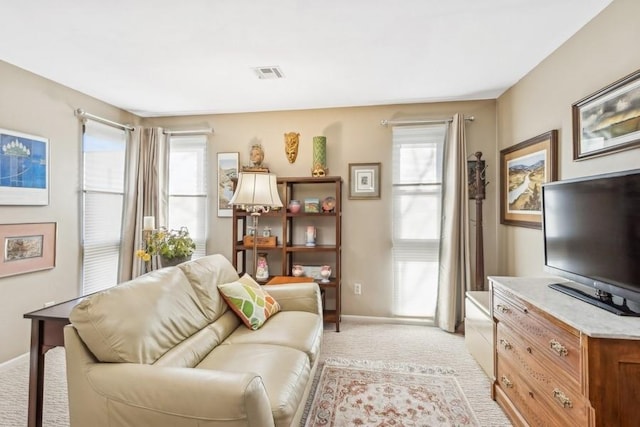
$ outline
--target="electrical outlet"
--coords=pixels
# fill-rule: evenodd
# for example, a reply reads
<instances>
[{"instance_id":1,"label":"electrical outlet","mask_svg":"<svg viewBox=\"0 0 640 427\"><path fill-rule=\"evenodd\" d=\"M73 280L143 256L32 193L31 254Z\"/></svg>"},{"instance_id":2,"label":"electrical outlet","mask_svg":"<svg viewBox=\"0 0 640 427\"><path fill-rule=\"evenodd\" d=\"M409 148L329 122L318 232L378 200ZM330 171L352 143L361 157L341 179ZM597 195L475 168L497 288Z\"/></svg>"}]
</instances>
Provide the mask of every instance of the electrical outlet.
<instances>
[{"instance_id":1,"label":"electrical outlet","mask_svg":"<svg viewBox=\"0 0 640 427\"><path fill-rule=\"evenodd\" d=\"M354 286L354 294L359 295L361 295L362 292L361 285L360 283L355 283Z\"/></svg>"}]
</instances>

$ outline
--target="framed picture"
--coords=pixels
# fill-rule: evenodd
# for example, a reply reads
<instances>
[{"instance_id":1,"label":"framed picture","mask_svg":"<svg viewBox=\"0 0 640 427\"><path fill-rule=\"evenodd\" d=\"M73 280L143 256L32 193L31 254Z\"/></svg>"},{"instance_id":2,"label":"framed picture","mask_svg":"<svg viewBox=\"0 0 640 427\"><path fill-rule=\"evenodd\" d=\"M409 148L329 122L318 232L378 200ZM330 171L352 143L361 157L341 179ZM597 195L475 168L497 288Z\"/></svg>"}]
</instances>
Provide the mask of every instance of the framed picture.
<instances>
[{"instance_id":1,"label":"framed picture","mask_svg":"<svg viewBox=\"0 0 640 427\"><path fill-rule=\"evenodd\" d=\"M49 205L49 139L0 128L0 205Z\"/></svg>"},{"instance_id":2,"label":"framed picture","mask_svg":"<svg viewBox=\"0 0 640 427\"><path fill-rule=\"evenodd\" d=\"M574 160L581 160L586 158L634 148L640 146L640 70L579 101L572 105Z\"/></svg>"},{"instance_id":3,"label":"framed picture","mask_svg":"<svg viewBox=\"0 0 640 427\"><path fill-rule=\"evenodd\" d=\"M542 184L557 180L557 130L556 129L500 151L501 183L500 193L501 197L501 224L533 228L542 228L542 203L541 192Z\"/></svg>"},{"instance_id":4,"label":"framed picture","mask_svg":"<svg viewBox=\"0 0 640 427\"><path fill-rule=\"evenodd\" d=\"M232 207L229 203L233 195L233 180L237 180L239 168L239 152L230 152L228 153L217 153L217 160L218 192L218 217L232 217Z\"/></svg>"},{"instance_id":5,"label":"framed picture","mask_svg":"<svg viewBox=\"0 0 640 427\"><path fill-rule=\"evenodd\" d=\"M9 276L54 268L55 264L56 238L57 223L53 222L43 223L5 224L0 225L0 239L2 243L2 256L0 264L0 277Z\"/></svg>"},{"instance_id":6,"label":"framed picture","mask_svg":"<svg viewBox=\"0 0 640 427\"><path fill-rule=\"evenodd\" d=\"M380 175L381 163L349 163L349 199L380 199Z\"/></svg>"}]
</instances>

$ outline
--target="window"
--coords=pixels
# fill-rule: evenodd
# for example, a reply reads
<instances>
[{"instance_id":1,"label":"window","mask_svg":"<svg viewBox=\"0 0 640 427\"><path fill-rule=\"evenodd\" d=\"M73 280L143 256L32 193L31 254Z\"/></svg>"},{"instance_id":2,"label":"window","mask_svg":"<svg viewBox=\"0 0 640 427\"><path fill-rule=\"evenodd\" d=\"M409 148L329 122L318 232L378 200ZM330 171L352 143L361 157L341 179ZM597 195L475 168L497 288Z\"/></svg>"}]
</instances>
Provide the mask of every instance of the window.
<instances>
[{"instance_id":1,"label":"window","mask_svg":"<svg viewBox=\"0 0 640 427\"><path fill-rule=\"evenodd\" d=\"M423 126L397 126L393 128L392 202L393 206L392 223L394 285L393 294L393 315L398 316L426 318L433 318L435 314L439 268L439 259L443 156L445 136L447 128L446 124Z\"/></svg>"},{"instance_id":2,"label":"window","mask_svg":"<svg viewBox=\"0 0 640 427\"><path fill-rule=\"evenodd\" d=\"M168 223L170 229L178 229L183 226L187 227L196 245L196 250L192 258L198 258L206 255L206 241L207 171L206 150L207 138L204 134L194 136L171 136L169 143L170 150L169 167L169 202Z\"/></svg>"},{"instance_id":3,"label":"window","mask_svg":"<svg viewBox=\"0 0 640 427\"><path fill-rule=\"evenodd\" d=\"M84 125L82 148L83 175L82 182L82 254L83 258L82 271L82 293L87 294L111 287L118 282L118 274L124 192L126 134L123 130L92 121L87 121Z\"/></svg>"}]
</instances>

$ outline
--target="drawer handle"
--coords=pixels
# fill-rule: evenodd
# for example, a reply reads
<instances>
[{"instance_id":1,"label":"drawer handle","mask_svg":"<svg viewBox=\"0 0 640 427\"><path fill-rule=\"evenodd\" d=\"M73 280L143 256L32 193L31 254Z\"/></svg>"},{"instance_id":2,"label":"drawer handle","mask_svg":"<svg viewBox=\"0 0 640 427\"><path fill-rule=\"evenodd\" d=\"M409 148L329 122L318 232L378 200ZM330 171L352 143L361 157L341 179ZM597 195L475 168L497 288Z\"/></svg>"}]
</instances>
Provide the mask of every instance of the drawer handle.
<instances>
[{"instance_id":1,"label":"drawer handle","mask_svg":"<svg viewBox=\"0 0 640 427\"><path fill-rule=\"evenodd\" d=\"M504 375L501 377L501 381L504 386L504 387L508 388L512 388L513 387L513 383Z\"/></svg>"},{"instance_id":2,"label":"drawer handle","mask_svg":"<svg viewBox=\"0 0 640 427\"><path fill-rule=\"evenodd\" d=\"M509 342L505 339L500 339L500 345L502 345L505 350L510 350L512 347L511 343Z\"/></svg>"},{"instance_id":3,"label":"drawer handle","mask_svg":"<svg viewBox=\"0 0 640 427\"><path fill-rule=\"evenodd\" d=\"M510 311L511 310L507 307L501 304L498 304L496 309L502 313L509 313Z\"/></svg>"},{"instance_id":4,"label":"drawer handle","mask_svg":"<svg viewBox=\"0 0 640 427\"><path fill-rule=\"evenodd\" d=\"M566 357L568 354L568 350L556 340L552 339L549 343L551 349L555 351L558 355L562 357Z\"/></svg>"},{"instance_id":5,"label":"drawer handle","mask_svg":"<svg viewBox=\"0 0 640 427\"><path fill-rule=\"evenodd\" d=\"M557 389L553 389L553 396L563 407L564 408L572 408L573 406L571 400L561 391Z\"/></svg>"}]
</instances>

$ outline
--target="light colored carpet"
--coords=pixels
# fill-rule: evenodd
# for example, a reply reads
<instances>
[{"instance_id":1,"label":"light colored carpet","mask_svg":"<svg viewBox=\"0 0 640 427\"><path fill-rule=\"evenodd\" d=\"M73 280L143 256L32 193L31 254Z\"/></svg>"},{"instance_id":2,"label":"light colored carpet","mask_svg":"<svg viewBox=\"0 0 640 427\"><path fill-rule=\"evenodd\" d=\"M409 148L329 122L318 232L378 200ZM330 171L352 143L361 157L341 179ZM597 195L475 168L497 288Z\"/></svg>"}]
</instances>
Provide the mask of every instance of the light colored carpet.
<instances>
[{"instance_id":1,"label":"light colored carpet","mask_svg":"<svg viewBox=\"0 0 640 427\"><path fill-rule=\"evenodd\" d=\"M450 368L403 363L332 358L325 360L305 427L346 426L432 426L445 425L475 427L480 426L459 384L454 370Z\"/></svg>"},{"instance_id":2,"label":"light colored carpet","mask_svg":"<svg viewBox=\"0 0 640 427\"><path fill-rule=\"evenodd\" d=\"M341 323L341 333L335 333L333 327L328 325L325 330L321 361L331 358L360 359L385 362L411 363L428 366L450 367L455 371L457 380L466 397L468 402L481 426L503 427L511 425L500 408L490 397L490 381L466 349L463 336L446 333L436 328L420 326L360 323L351 320ZM28 356L20 358L9 366L0 367L0 427L25 427L27 418L28 372ZM64 349L56 348L46 353L44 410L43 427L69 427L67 404Z\"/></svg>"}]
</instances>

